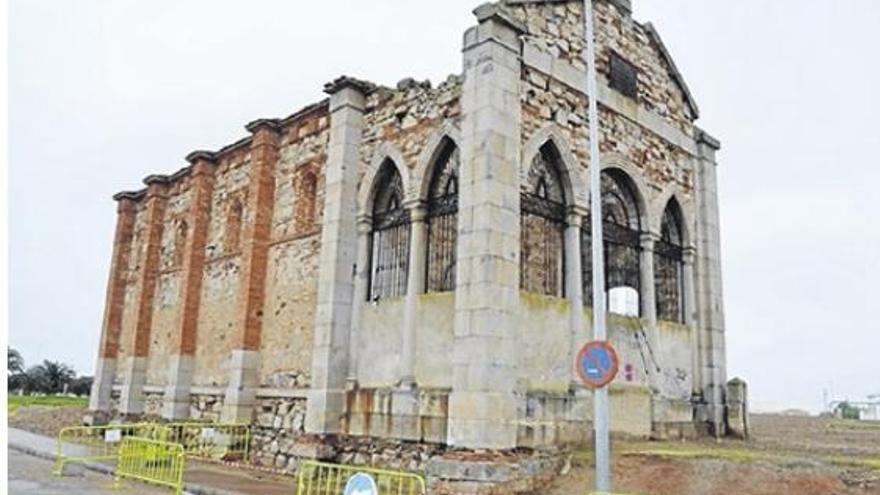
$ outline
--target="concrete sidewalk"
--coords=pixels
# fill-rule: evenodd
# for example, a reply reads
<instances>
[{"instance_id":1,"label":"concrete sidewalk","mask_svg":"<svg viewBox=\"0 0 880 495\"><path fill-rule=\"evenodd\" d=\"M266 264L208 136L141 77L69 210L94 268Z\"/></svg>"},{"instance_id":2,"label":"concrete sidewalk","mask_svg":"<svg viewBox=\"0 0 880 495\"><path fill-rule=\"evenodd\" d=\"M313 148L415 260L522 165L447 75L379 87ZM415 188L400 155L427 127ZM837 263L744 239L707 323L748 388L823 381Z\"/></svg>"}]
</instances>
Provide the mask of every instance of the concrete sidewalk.
<instances>
[{"instance_id":1,"label":"concrete sidewalk","mask_svg":"<svg viewBox=\"0 0 880 495\"><path fill-rule=\"evenodd\" d=\"M192 461L188 461L187 469L185 473L185 492L194 495L294 495L296 491L295 478L275 476L243 468L235 468ZM8 428L8 448L26 454L51 461L55 461L57 448L55 439L12 428ZM85 464L86 469L109 475L113 475L113 466L99 463ZM73 445L65 445L65 453L78 447Z\"/></svg>"}]
</instances>

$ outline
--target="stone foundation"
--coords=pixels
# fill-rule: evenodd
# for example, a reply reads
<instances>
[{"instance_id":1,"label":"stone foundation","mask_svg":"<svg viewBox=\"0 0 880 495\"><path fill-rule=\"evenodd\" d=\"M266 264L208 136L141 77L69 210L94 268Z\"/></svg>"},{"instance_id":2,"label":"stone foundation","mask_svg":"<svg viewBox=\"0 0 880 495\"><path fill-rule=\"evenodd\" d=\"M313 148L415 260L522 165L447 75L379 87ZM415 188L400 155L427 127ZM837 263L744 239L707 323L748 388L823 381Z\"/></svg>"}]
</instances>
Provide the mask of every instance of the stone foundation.
<instances>
[{"instance_id":1,"label":"stone foundation","mask_svg":"<svg viewBox=\"0 0 880 495\"><path fill-rule=\"evenodd\" d=\"M190 420L219 422L223 407L224 395L209 395L203 394L201 395L190 395Z\"/></svg>"},{"instance_id":2,"label":"stone foundation","mask_svg":"<svg viewBox=\"0 0 880 495\"><path fill-rule=\"evenodd\" d=\"M538 448L555 445L577 445L587 443L590 439L590 427L592 415L592 397L588 392L576 395L569 393L531 392L527 396L524 407L521 407L517 439L517 446L528 448Z\"/></svg>"},{"instance_id":3,"label":"stone foundation","mask_svg":"<svg viewBox=\"0 0 880 495\"><path fill-rule=\"evenodd\" d=\"M445 443L447 432L447 422L449 406L449 389L418 389L406 390L387 388L363 388L347 391L346 396L346 413L343 432L351 435L376 437L432 443Z\"/></svg>"},{"instance_id":4,"label":"stone foundation","mask_svg":"<svg viewBox=\"0 0 880 495\"><path fill-rule=\"evenodd\" d=\"M252 462L258 465L277 469L292 473L298 468L301 458L297 455L296 444L298 440L305 432L304 426L306 410L306 399L276 398L258 400L257 418L255 424L252 428L252 441L251 446Z\"/></svg>"},{"instance_id":5,"label":"stone foundation","mask_svg":"<svg viewBox=\"0 0 880 495\"><path fill-rule=\"evenodd\" d=\"M489 495L540 494L558 475L564 463L564 456L559 453L520 453L512 454L466 453L458 452L433 459L429 462L427 470L428 492L434 495Z\"/></svg>"}]
</instances>

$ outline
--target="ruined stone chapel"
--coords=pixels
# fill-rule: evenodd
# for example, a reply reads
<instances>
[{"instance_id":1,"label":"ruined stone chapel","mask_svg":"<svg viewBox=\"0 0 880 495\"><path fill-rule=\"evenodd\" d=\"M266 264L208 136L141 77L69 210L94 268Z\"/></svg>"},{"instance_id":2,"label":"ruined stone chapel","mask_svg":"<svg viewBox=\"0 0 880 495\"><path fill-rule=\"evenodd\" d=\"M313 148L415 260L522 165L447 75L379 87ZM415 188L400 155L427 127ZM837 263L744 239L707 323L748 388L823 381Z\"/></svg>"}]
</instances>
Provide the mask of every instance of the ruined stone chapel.
<instances>
[{"instance_id":1,"label":"ruined stone chapel","mask_svg":"<svg viewBox=\"0 0 880 495\"><path fill-rule=\"evenodd\" d=\"M174 173L147 176L142 189L116 194L118 216L100 348L90 406L94 417L159 417L171 420L205 419L249 423L288 435L330 434L403 440L465 448L506 449L582 442L589 438L593 394L578 383L573 363L576 352L592 333L587 106L583 2L579 0L503 0L476 8L475 25L464 34L461 72L436 85L406 78L392 88L345 76L325 85L326 98L283 118L263 118L246 125L248 136L219 150L191 152L187 166ZM620 354L620 374L610 387L612 430L642 436L683 436L724 431L726 377L716 167L719 141L697 126L699 107L654 26L634 20L629 0L595 0L602 194L610 339Z\"/></svg>"}]
</instances>

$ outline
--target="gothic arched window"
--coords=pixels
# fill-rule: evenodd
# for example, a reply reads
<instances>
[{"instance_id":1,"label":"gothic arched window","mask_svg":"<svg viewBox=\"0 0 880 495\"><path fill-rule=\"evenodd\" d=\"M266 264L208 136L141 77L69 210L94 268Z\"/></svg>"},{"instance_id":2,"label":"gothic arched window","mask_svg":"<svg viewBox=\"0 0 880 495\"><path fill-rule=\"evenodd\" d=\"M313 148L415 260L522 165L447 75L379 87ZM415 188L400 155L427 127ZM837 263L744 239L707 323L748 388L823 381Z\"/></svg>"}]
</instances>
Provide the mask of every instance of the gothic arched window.
<instances>
[{"instance_id":1,"label":"gothic arched window","mask_svg":"<svg viewBox=\"0 0 880 495\"><path fill-rule=\"evenodd\" d=\"M395 165L389 160L385 161L380 169L373 192L372 226L371 235L371 261L369 298L374 301L382 299L401 297L406 294L409 261L410 223L409 213L403 206L404 191L402 180Z\"/></svg>"},{"instance_id":2,"label":"gothic arched window","mask_svg":"<svg viewBox=\"0 0 880 495\"><path fill-rule=\"evenodd\" d=\"M641 245L641 234L640 215L636 193L631 181L624 173L618 170L602 171L601 178L602 204L606 292L609 312L630 316L640 316L641 280L640 265ZM592 303L592 278L591 225L588 217L582 230L582 265L585 302Z\"/></svg>"},{"instance_id":3,"label":"gothic arched window","mask_svg":"<svg viewBox=\"0 0 880 495\"><path fill-rule=\"evenodd\" d=\"M434 167L428 191L427 216L427 243L426 292L441 292L454 290L455 286L458 210L458 196L459 150L448 139Z\"/></svg>"},{"instance_id":4,"label":"gothic arched window","mask_svg":"<svg viewBox=\"0 0 880 495\"><path fill-rule=\"evenodd\" d=\"M673 198L665 209L661 225L661 239L655 243L654 266L657 309L657 319L684 323L683 284L683 243L681 215L680 206Z\"/></svg>"},{"instance_id":5,"label":"gothic arched window","mask_svg":"<svg viewBox=\"0 0 880 495\"><path fill-rule=\"evenodd\" d=\"M556 149L549 143L544 145L531 163L530 170L521 195L521 259L520 284L522 289L531 292L560 297L564 297L564 237L566 200L560 172L560 159Z\"/></svg>"}]
</instances>

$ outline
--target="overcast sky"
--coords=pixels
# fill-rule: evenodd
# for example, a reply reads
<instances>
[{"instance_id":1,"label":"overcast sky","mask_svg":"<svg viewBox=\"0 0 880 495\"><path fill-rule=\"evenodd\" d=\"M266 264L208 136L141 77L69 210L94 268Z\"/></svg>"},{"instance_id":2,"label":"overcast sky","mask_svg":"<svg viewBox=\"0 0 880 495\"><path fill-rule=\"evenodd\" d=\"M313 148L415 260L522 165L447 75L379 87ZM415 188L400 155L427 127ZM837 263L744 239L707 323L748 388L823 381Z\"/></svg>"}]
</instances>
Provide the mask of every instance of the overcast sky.
<instances>
[{"instance_id":1,"label":"overcast sky","mask_svg":"<svg viewBox=\"0 0 880 495\"><path fill-rule=\"evenodd\" d=\"M343 73L390 85L405 77L438 81L461 69L461 33L475 21L470 12L480 0L415 1L411 0L240 1L196 0L10 0L9 76L10 136L10 344L20 349L29 364L48 358L72 363L78 371L91 374L99 337L115 218L114 192L140 188L144 175L177 171L188 151L218 148L246 135L243 124L260 117L282 117L322 97L322 84ZM880 3L873 0L633 0L636 19L655 23L703 110L699 124L723 141L719 171L730 376L740 375L750 383L754 409L821 408L822 388L831 388L837 397L861 398L880 391L880 170L880 96L880 70L876 51L880 44Z\"/></svg>"}]
</instances>

